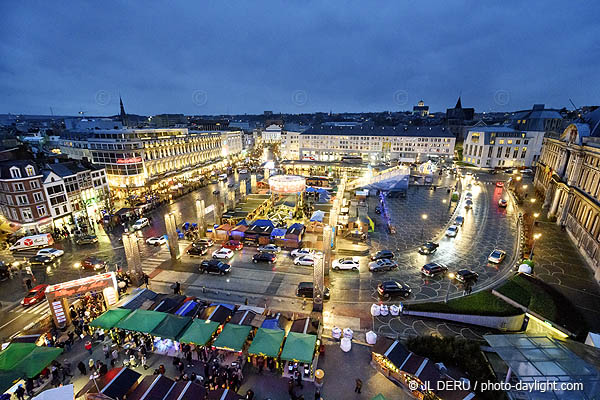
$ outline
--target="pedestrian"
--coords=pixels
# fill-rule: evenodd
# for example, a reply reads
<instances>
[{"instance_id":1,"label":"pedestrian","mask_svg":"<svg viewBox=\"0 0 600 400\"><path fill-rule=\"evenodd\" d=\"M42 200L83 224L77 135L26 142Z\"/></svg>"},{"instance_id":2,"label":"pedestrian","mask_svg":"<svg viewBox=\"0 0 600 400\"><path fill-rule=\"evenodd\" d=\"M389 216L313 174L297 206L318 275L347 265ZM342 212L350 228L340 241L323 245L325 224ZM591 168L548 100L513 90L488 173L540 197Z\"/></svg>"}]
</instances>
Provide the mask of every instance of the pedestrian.
<instances>
[{"instance_id":1,"label":"pedestrian","mask_svg":"<svg viewBox=\"0 0 600 400\"><path fill-rule=\"evenodd\" d=\"M32 280L29 278L27 278L25 283L26 283L27 290L29 290L29 292L32 288Z\"/></svg>"},{"instance_id":2,"label":"pedestrian","mask_svg":"<svg viewBox=\"0 0 600 400\"><path fill-rule=\"evenodd\" d=\"M149 281L149 277L148 275L144 273L144 281L146 288L147 290L148 288Z\"/></svg>"},{"instance_id":3,"label":"pedestrian","mask_svg":"<svg viewBox=\"0 0 600 400\"><path fill-rule=\"evenodd\" d=\"M361 393L362 385L362 379L361 381L358 377L355 381L355 393Z\"/></svg>"},{"instance_id":4,"label":"pedestrian","mask_svg":"<svg viewBox=\"0 0 600 400\"><path fill-rule=\"evenodd\" d=\"M148 369L147 361L147 357L146 355L142 355L141 359L141 363L145 371L146 370Z\"/></svg>"},{"instance_id":5,"label":"pedestrian","mask_svg":"<svg viewBox=\"0 0 600 400\"><path fill-rule=\"evenodd\" d=\"M25 385L25 389L27 394L29 397L33 397L33 394L34 382L32 378L27 378Z\"/></svg>"},{"instance_id":6,"label":"pedestrian","mask_svg":"<svg viewBox=\"0 0 600 400\"><path fill-rule=\"evenodd\" d=\"M119 354L117 349L115 346L115 350L114 348L111 355L111 365L113 368L118 361Z\"/></svg>"},{"instance_id":7,"label":"pedestrian","mask_svg":"<svg viewBox=\"0 0 600 400\"><path fill-rule=\"evenodd\" d=\"M188 368L193 366L192 359L192 354L191 350L188 350L186 354L187 368L188 366Z\"/></svg>"},{"instance_id":8,"label":"pedestrian","mask_svg":"<svg viewBox=\"0 0 600 400\"><path fill-rule=\"evenodd\" d=\"M91 341L88 340L88 342L87 340L84 346L85 348L89 353L91 356L92 352L92 345Z\"/></svg>"},{"instance_id":9,"label":"pedestrian","mask_svg":"<svg viewBox=\"0 0 600 400\"><path fill-rule=\"evenodd\" d=\"M90 372L95 371L96 367L95 363L94 363L93 359L90 358L88 362L88 366L90 370Z\"/></svg>"},{"instance_id":10,"label":"pedestrian","mask_svg":"<svg viewBox=\"0 0 600 400\"><path fill-rule=\"evenodd\" d=\"M83 361L80 361L77 366L82 376L87 374L85 363L84 365Z\"/></svg>"},{"instance_id":11,"label":"pedestrian","mask_svg":"<svg viewBox=\"0 0 600 400\"><path fill-rule=\"evenodd\" d=\"M318 389L315 391L314 400L321 400L321 395L319 390Z\"/></svg>"},{"instance_id":12,"label":"pedestrian","mask_svg":"<svg viewBox=\"0 0 600 400\"><path fill-rule=\"evenodd\" d=\"M158 369L159 373L162 375L163 375L167 372L166 371L164 364L161 364Z\"/></svg>"},{"instance_id":13,"label":"pedestrian","mask_svg":"<svg viewBox=\"0 0 600 400\"><path fill-rule=\"evenodd\" d=\"M25 390L21 384L20 384L16 390L15 393L18 399L19 400L24 400Z\"/></svg>"},{"instance_id":14,"label":"pedestrian","mask_svg":"<svg viewBox=\"0 0 600 400\"><path fill-rule=\"evenodd\" d=\"M179 282L176 282L174 288L174 294L181 294L181 286Z\"/></svg>"},{"instance_id":15,"label":"pedestrian","mask_svg":"<svg viewBox=\"0 0 600 400\"><path fill-rule=\"evenodd\" d=\"M103 347L103 352L105 356L105 359L108 360L110 359L110 354L111 354L109 346L106 344L104 344Z\"/></svg>"}]
</instances>

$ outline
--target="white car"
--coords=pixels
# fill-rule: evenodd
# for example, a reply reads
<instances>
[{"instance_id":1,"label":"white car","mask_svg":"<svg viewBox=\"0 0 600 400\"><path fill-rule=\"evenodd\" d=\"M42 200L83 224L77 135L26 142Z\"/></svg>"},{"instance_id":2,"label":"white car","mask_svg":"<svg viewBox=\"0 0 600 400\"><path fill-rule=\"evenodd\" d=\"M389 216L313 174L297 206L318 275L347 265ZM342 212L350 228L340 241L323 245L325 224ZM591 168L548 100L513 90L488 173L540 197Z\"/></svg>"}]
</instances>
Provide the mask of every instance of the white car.
<instances>
[{"instance_id":1,"label":"white car","mask_svg":"<svg viewBox=\"0 0 600 400\"><path fill-rule=\"evenodd\" d=\"M149 245L159 246L167 243L167 239L163 236L159 237L151 237L146 240L146 243Z\"/></svg>"},{"instance_id":2,"label":"white car","mask_svg":"<svg viewBox=\"0 0 600 400\"><path fill-rule=\"evenodd\" d=\"M59 249L51 248L46 248L39 250L36 255L43 255L48 256L52 258L56 258L60 257L64 255L64 251Z\"/></svg>"},{"instance_id":3,"label":"white car","mask_svg":"<svg viewBox=\"0 0 600 400\"><path fill-rule=\"evenodd\" d=\"M492 263L498 264L502 262L506 256L506 252L502 250L496 249L492 251L488 257L488 261Z\"/></svg>"},{"instance_id":4,"label":"white car","mask_svg":"<svg viewBox=\"0 0 600 400\"><path fill-rule=\"evenodd\" d=\"M337 260L333 261L332 266L333 270L349 270L358 271L359 269L359 260L356 256L351 258L341 258Z\"/></svg>"},{"instance_id":5,"label":"white car","mask_svg":"<svg viewBox=\"0 0 600 400\"><path fill-rule=\"evenodd\" d=\"M298 257L307 255L311 255L312 256L316 254L316 252L314 249L306 248L301 248L299 249L295 249L290 252L290 255L294 257Z\"/></svg>"},{"instance_id":6,"label":"white car","mask_svg":"<svg viewBox=\"0 0 600 400\"><path fill-rule=\"evenodd\" d=\"M459 227L456 225L451 225L447 230L445 234L448 237L456 237L459 230Z\"/></svg>"},{"instance_id":7,"label":"white car","mask_svg":"<svg viewBox=\"0 0 600 400\"><path fill-rule=\"evenodd\" d=\"M234 256L234 251L226 248L222 248L212 253L212 257L216 259L230 259Z\"/></svg>"},{"instance_id":8,"label":"white car","mask_svg":"<svg viewBox=\"0 0 600 400\"><path fill-rule=\"evenodd\" d=\"M313 256L309 255L304 255L306 256L302 256L295 258L294 263L295 265L314 266L315 262L315 258Z\"/></svg>"},{"instance_id":9,"label":"white car","mask_svg":"<svg viewBox=\"0 0 600 400\"><path fill-rule=\"evenodd\" d=\"M146 217L138 219L132 226L133 231L134 230L138 230L143 228L144 227L149 226L149 222L148 218L144 218Z\"/></svg>"},{"instance_id":10,"label":"white car","mask_svg":"<svg viewBox=\"0 0 600 400\"><path fill-rule=\"evenodd\" d=\"M259 253L260 252L279 253L281 250L281 248L273 244L266 244L268 245L259 246L258 249Z\"/></svg>"}]
</instances>

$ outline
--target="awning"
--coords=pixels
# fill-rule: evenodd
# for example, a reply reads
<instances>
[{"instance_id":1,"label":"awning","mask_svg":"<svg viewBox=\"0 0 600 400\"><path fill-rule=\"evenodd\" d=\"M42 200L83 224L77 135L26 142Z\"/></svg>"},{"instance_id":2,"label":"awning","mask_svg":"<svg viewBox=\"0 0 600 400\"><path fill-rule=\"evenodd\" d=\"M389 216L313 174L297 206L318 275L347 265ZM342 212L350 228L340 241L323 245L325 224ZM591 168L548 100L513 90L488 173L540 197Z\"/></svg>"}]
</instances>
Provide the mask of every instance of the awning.
<instances>
[{"instance_id":1,"label":"awning","mask_svg":"<svg viewBox=\"0 0 600 400\"><path fill-rule=\"evenodd\" d=\"M155 311L159 311L168 313L173 311L177 309L183 303L187 296L181 295L177 295L173 294L164 297L153 309Z\"/></svg>"},{"instance_id":2,"label":"awning","mask_svg":"<svg viewBox=\"0 0 600 400\"><path fill-rule=\"evenodd\" d=\"M217 322L220 324L224 324L233 313L233 310L223 305L219 304L220 305L212 305L204 310L202 318L205 319Z\"/></svg>"},{"instance_id":3,"label":"awning","mask_svg":"<svg viewBox=\"0 0 600 400\"><path fill-rule=\"evenodd\" d=\"M163 400L191 400L204 399L206 395L206 391L203 386L189 381L180 381L175 384L168 394L168 395L163 398Z\"/></svg>"},{"instance_id":4,"label":"awning","mask_svg":"<svg viewBox=\"0 0 600 400\"><path fill-rule=\"evenodd\" d=\"M192 300L188 300L182 305L180 307L175 313L175 315L183 316L187 316L194 317L200 305L198 301Z\"/></svg>"},{"instance_id":5,"label":"awning","mask_svg":"<svg viewBox=\"0 0 600 400\"><path fill-rule=\"evenodd\" d=\"M387 400L386 397L385 397L380 393L378 394L370 400Z\"/></svg>"},{"instance_id":6,"label":"awning","mask_svg":"<svg viewBox=\"0 0 600 400\"><path fill-rule=\"evenodd\" d=\"M210 321L206 320L194 319L191 324L180 337L179 342L184 343L192 343L198 345L205 346L219 326L219 322Z\"/></svg>"},{"instance_id":7,"label":"awning","mask_svg":"<svg viewBox=\"0 0 600 400\"><path fill-rule=\"evenodd\" d=\"M151 300L157 298L158 294L148 289L144 289L140 292L132 295L130 299L129 299L121 305L121 308L125 308L133 310L137 309L147 300Z\"/></svg>"},{"instance_id":8,"label":"awning","mask_svg":"<svg viewBox=\"0 0 600 400\"><path fill-rule=\"evenodd\" d=\"M151 331L151 334L158 337L171 339L172 340L178 340L179 337L192 320L192 318L188 317L184 317L171 314L166 314L165 318Z\"/></svg>"},{"instance_id":9,"label":"awning","mask_svg":"<svg viewBox=\"0 0 600 400\"><path fill-rule=\"evenodd\" d=\"M139 309L134 311L117 323L116 327L121 329L144 333L149 333L159 325L166 316L168 314L160 312Z\"/></svg>"},{"instance_id":10,"label":"awning","mask_svg":"<svg viewBox=\"0 0 600 400\"><path fill-rule=\"evenodd\" d=\"M15 371L0 371L0 393L4 393L8 389L10 388L22 378L22 376L19 372Z\"/></svg>"},{"instance_id":11,"label":"awning","mask_svg":"<svg viewBox=\"0 0 600 400\"><path fill-rule=\"evenodd\" d=\"M143 379L131 393L127 396L127 400L146 400L163 399L175 384L176 382L162 375L150 375L143 378Z\"/></svg>"},{"instance_id":12,"label":"awning","mask_svg":"<svg viewBox=\"0 0 600 400\"><path fill-rule=\"evenodd\" d=\"M286 233L286 230L281 228L276 228L272 230L271 237L277 237L281 238L285 237Z\"/></svg>"},{"instance_id":13,"label":"awning","mask_svg":"<svg viewBox=\"0 0 600 400\"><path fill-rule=\"evenodd\" d=\"M287 336L283 350L280 357L282 360L295 361L306 363L312 363L317 337L313 335L291 332Z\"/></svg>"},{"instance_id":14,"label":"awning","mask_svg":"<svg viewBox=\"0 0 600 400\"><path fill-rule=\"evenodd\" d=\"M215 347L232 351L241 351L246 340L252 328L250 326L240 325L228 324L224 326L222 331L218 337L213 344L213 347Z\"/></svg>"},{"instance_id":15,"label":"awning","mask_svg":"<svg viewBox=\"0 0 600 400\"><path fill-rule=\"evenodd\" d=\"M0 371L10 371L37 347L34 343L10 343L6 348L6 349L0 352Z\"/></svg>"},{"instance_id":16,"label":"awning","mask_svg":"<svg viewBox=\"0 0 600 400\"><path fill-rule=\"evenodd\" d=\"M113 328L119 321L132 312L133 311L129 309L118 308L114 309L111 309L102 314L101 316L93 320L90 324L91 327L99 327L108 330Z\"/></svg>"},{"instance_id":17,"label":"awning","mask_svg":"<svg viewBox=\"0 0 600 400\"><path fill-rule=\"evenodd\" d=\"M35 377L38 374L60 355L64 351L60 348L50 347L37 347L31 352L18 364L14 368L14 370L22 372L26 377L31 378Z\"/></svg>"},{"instance_id":18,"label":"awning","mask_svg":"<svg viewBox=\"0 0 600 400\"><path fill-rule=\"evenodd\" d=\"M259 328L248 350L249 354L261 355L271 357L278 357L285 334L283 330Z\"/></svg>"}]
</instances>

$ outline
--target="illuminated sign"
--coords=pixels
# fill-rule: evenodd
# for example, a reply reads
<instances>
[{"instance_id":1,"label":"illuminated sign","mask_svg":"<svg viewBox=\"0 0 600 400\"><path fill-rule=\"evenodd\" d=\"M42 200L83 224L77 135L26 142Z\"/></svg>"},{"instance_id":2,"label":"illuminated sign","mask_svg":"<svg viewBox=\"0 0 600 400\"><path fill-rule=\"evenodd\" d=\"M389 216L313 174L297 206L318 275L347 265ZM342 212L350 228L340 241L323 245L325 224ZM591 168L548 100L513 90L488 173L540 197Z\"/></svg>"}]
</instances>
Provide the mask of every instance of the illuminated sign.
<instances>
[{"instance_id":1,"label":"illuminated sign","mask_svg":"<svg viewBox=\"0 0 600 400\"><path fill-rule=\"evenodd\" d=\"M142 158L140 157L133 157L131 158L127 158L117 159L117 164L129 164L138 163L142 161Z\"/></svg>"},{"instance_id":2,"label":"illuminated sign","mask_svg":"<svg viewBox=\"0 0 600 400\"><path fill-rule=\"evenodd\" d=\"M86 293L92 291L98 291L108 287L116 288L116 276L114 272L110 272L71 281L48 286L46 289L46 295L49 301L64 297L72 297L76 295Z\"/></svg>"}]
</instances>

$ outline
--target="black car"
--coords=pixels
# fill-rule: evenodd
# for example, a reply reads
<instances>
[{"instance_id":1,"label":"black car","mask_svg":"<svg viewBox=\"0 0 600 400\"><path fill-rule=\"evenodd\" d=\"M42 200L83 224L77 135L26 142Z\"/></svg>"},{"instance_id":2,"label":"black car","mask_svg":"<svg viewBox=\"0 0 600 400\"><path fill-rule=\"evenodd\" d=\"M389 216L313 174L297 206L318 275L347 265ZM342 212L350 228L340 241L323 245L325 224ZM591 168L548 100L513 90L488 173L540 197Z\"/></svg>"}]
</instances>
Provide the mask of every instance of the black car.
<instances>
[{"instance_id":1,"label":"black car","mask_svg":"<svg viewBox=\"0 0 600 400\"><path fill-rule=\"evenodd\" d=\"M214 190L213 193L213 195L219 195L220 193L220 191L218 190Z\"/></svg>"},{"instance_id":2,"label":"black car","mask_svg":"<svg viewBox=\"0 0 600 400\"><path fill-rule=\"evenodd\" d=\"M235 185L233 182L228 184L228 188L233 188Z\"/></svg>"},{"instance_id":3,"label":"black car","mask_svg":"<svg viewBox=\"0 0 600 400\"><path fill-rule=\"evenodd\" d=\"M458 271L457 271L455 275L455 279L460 282L463 283L469 283L477 281L479 275L475 272L467 269L462 269Z\"/></svg>"},{"instance_id":4,"label":"black car","mask_svg":"<svg viewBox=\"0 0 600 400\"><path fill-rule=\"evenodd\" d=\"M432 254L438 250L439 244L434 242L429 241L425 243L420 247L418 251L419 253L424 255L428 255Z\"/></svg>"},{"instance_id":5,"label":"black car","mask_svg":"<svg viewBox=\"0 0 600 400\"><path fill-rule=\"evenodd\" d=\"M200 256L204 255L208 252L208 248L205 246L196 246L192 245L187 251L187 254L191 256Z\"/></svg>"},{"instance_id":6,"label":"black car","mask_svg":"<svg viewBox=\"0 0 600 400\"><path fill-rule=\"evenodd\" d=\"M29 259L29 263L33 265L45 265L52 264L54 259L51 257L44 255L37 255Z\"/></svg>"},{"instance_id":7,"label":"black car","mask_svg":"<svg viewBox=\"0 0 600 400\"><path fill-rule=\"evenodd\" d=\"M380 206L376 206L375 209L375 213L377 214L381 214L382 210Z\"/></svg>"},{"instance_id":8,"label":"black car","mask_svg":"<svg viewBox=\"0 0 600 400\"><path fill-rule=\"evenodd\" d=\"M412 290L407 284L394 280L386 281L379 283L377 289L379 296L383 298L398 297L398 296L406 298L411 294Z\"/></svg>"},{"instance_id":9,"label":"black car","mask_svg":"<svg viewBox=\"0 0 600 400\"><path fill-rule=\"evenodd\" d=\"M392 259L394 258L394 254L392 251L388 250L381 250L371 256L371 260L373 261L381 259Z\"/></svg>"},{"instance_id":10,"label":"black car","mask_svg":"<svg viewBox=\"0 0 600 400\"><path fill-rule=\"evenodd\" d=\"M253 261L254 263L263 262L267 262L271 264L275 262L277 258L275 254L273 253L265 252L261 252L256 254L253 256Z\"/></svg>"},{"instance_id":11,"label":"black car","mask_svg":"<svg viewBox=\"0 0 600 400\"><path fill-rule=\"evenodd\" d=\"M421 273L429 277L433 277L438 275L442 275L446 273L448 271L448 267L442 264L438 263L429 263L425 265L421 268Z\"/></svg>"},{"instance_id":12,"label":"black car","mask_svg":"<svg viewBox=\"0 0 600 400\"><path fill-rule=\"evenodd\" d=\"M300 282L297 287L296 294L299 297L308 298L312 298L313 296L313 282ZM326 300L330 298L330 293L329 288L325 287L323 295L324 299Z\"/></svg>"},{"instance_id":13,"label":"black car","mask_svg":"<svg viewBox=\"0 0 600 400\"><path fill-rule=\"evenodd\" d=\"M199 267L201 273L216 273L221 275L225 275L225 274L230 272L231 266L220 261L214 259L212 260L206 260L201 263Z\"/></svg>"}]
</instances>

